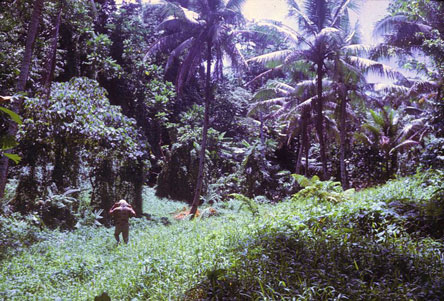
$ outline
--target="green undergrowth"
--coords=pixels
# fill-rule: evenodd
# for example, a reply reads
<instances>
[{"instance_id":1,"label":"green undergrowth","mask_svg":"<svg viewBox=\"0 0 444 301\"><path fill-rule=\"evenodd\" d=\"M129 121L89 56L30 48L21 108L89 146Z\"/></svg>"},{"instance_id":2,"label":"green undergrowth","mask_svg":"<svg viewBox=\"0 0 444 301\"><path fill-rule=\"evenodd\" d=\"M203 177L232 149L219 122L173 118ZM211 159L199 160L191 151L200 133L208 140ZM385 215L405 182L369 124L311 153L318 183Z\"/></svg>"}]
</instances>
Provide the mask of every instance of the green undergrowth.
<instances>
[{"instance_id":1,"label":"green undergrowth","mask_svg":"<svg viewBox=\"0 0 444 301\"><path fill-rule=\"evenodd\" d=\"M72 232L48 231L39 239L28 245L21 251L3 259L0 264L0 299L11 300L39 299L46 300L91 300L105 292L114 300L279 300L283 299L320 300L338 299L437 300L444 295L444 267L443 241L424 231L410 231L412 212L405 214L403 206L417 205L416 217L427 222L427 204L434 200L439 182L426 185L431 177L418 176L392 181L383 186L355 193L334 191L335 202L329 201L329 194L315 194L327 198L314 200L304 191L304 198L296 196L287 201L275 204L262 201L252 210L244 203L253 201L239 197L230 201L213 205L220 215L193 220L175 221L172 217L174 213L183 208L186 204L156 199L153 189L146 189L144 195L144 209L149 215L132 221L129 244L116 246L113 236L113 230L102 227L82 227Z\"/></svg>"}]
</instances>

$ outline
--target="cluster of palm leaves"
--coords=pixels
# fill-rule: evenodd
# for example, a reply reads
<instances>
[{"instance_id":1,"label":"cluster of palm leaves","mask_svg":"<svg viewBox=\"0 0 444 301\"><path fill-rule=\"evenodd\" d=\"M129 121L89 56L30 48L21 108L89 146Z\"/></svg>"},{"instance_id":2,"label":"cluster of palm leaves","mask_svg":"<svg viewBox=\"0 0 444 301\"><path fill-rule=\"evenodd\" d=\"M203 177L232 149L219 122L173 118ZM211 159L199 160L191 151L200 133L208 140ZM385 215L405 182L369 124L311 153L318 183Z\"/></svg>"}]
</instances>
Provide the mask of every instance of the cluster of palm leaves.
<instances>
[{"instance_id":1,"label":"cluster of palm leaves","mask_svg":"<svg viewBox=\"0 0 444 301\"><path fill-rule=\"evenodd\" d=\"M209 106L213 96L212 84L222 77L224 55L228 56L236 69L247 68L249 63L261 63L268 69L257 75L247 86L259 79L268 79L277 69L289 77L275 80L256 92L249 116L260 119L261 128L267 120L284 127L288 143L296 137L299 142L295 172L308 174L310 169L317 168L323 179L330 178L328 146L333 137L338 137L340 153L340 176L343 187L347 188L347 151L350 147L351 130L359 129L360 125L351 125L356 120L351 105L355 102L369 102L382 93L398 93L411 94L425 87L425 83L408 81L401 73L382 63L372 59L370 55L381 54L388 48L381 44L377 50L361 43L357 24L354 28L350 19L350 10L358 8L355 0L306 0L301 2L288 0L290 14L297 22L297 29L276 21L262 21L259 25L271 28L285 39L286 48L253 57L245 60L238 48L238 33L247 33L236 29L245 22L240 11L244 0L185 0L177 2L168 1L165 10L166 19L159 27L164 33L147 53L147 57L157 52L167 50L169 54L166 69L178 64L176 85L179 95L196 72L205 80L205 112L198 181L196 188L192 214L198 205L202 182L207 132L209 124ZM378 113L372 111L366 124L362 129L361 141L376 145L376 139L387 157L405 146L416 144L424 134L422 130L411 135L412 125L409 130L399 127L396 133L384 134L385 125L381 125L379 121L395 124L392 118L375 118L378 114L389 115L382 104ZM366 80L368 72L375 72L390 79L395 84L367 84ZM393 24L403 18L385 19L377 26L377 31L393 29ZM311 150L315 141L319 146L317 165L313 165ZM428 31L427 25L416 25L415 30ZM378 142L388 137L389 147ZM370 126L372 118L380 128ZM372 139L366 130L375 135Z\"/></svg>"},{"instance_id":2,"label":"cluster of palm leaves","mask_svg":"<svg viewBox=\"0 0 444 301\"><path fill-rule=\"evenodd\" d=\"M310 66L311 74L307 74L307 80L287 84L281 83L275 84L274 93L269 90L263 90L255 94L259 101L257 104L262 106L266 103L272 103L281 102L281 107L269 117L279 116L291 119L288 128L291 138L295 133L301 136L301 142L296 169L298 173L301 164L300 159L305 147L306 161L305 173L308 171L308 155L310 147L307 131L312 124L315 129L320 149L320 160L322 164L322 173L324 180L329 177L326 146L326 130L332 130L337 132L339 137L341 181L345 189L348 185L346 179L346 147L347 124L352 114L349 102L357 98L365 98L366 76L367 72L376 72L384 76L395 79L403 76L388 66L367 57L371 47L360 43L358 28L352 28L348 11L355 7L354 1L305 1L304 6L300 7L296 1L288 1L291 7L291 14L297 17L299 28L295 29L276 22L268 22L268 25L280 31L290 41L288 49L283 50L258 56L249 60L267 63L274 62L275 68L281 68L291 72L300 71L300 67ZM269 94L265 102L260 99L264 97L264 93ZM308 80L313 76L316 80ZM299 111L298 115L292 111Z\"/></svg>"}]
</instances>

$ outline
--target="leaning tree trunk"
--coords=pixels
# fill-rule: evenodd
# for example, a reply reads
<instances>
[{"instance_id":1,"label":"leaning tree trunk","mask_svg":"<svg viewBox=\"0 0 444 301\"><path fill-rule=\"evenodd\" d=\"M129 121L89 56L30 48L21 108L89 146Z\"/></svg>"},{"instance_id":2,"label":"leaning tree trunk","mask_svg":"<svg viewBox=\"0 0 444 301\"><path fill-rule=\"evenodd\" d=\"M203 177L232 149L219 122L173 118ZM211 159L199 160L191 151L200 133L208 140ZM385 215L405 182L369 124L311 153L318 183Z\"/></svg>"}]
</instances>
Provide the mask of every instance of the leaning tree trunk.
<instances>
[{"instance_id":1,"label":"leaning tree trunk","mask_svg":"<svg viewBox=\"0 0 444 301\"><path fill-rule=\"evenodd\" d=\"M21 67L18 82L16 88L16 93L23 92L25 88L29 73L31 63L31 59L35 41L37 36L40 19L43 10L44 0L36 0L34 6L29 26L25 49L24 56ZM3 196L6 183L9 164L8 158L3 156L0 160L0 198L4 197ZM18 127L16 123L11 121L8 126L8 135L15 137ZM12 110L17 113L20 111L23 102L23 98L19 98L14 104Z\"/></svg>"},{"instance_id":2,"label":"leaning tree trunk","mask_svg":"<svg viewBox=\"0 0 444 301\"><path fill-rule=\"evenodd\" d=\"M207 65L206 76L205 99L205 103L204 120L203 127L202 140L199 161L199 167L197 181L192 206L190 212L192 218L194 218L198 207L200 202L200 198L203 182L204 172L204 168L206 149L208 129L209 125L209 112L211 93L211 63L212 57L211 52L212 44L211 40L208 40L207 45Z\"/></svg>"},{"instance_id":3,"label":"leaning tree trunk","mask_svg":"<svg viewBox=\"0 0 444 301\"><path fill-rule=\"evenodd\" d=\"M316 104L316 109L317 113L316 120L316 128L320 146L320 154L322 163L323 175L322 173L323 180L328 180L327 165L325 145L324 135L323 120L323 113L322 82L323 73L322 70L322 64L321 62L317 64L317 92L318 98Z\"/></svg>"}]
</instances>

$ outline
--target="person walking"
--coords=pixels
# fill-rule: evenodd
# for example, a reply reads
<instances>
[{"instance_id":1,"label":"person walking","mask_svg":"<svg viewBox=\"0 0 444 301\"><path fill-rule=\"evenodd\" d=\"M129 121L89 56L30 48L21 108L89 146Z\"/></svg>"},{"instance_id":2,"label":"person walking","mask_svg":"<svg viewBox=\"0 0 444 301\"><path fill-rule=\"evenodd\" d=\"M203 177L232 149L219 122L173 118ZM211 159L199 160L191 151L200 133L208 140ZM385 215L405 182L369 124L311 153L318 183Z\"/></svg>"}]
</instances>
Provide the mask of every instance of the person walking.
<instances>
[{"instance_id":1,"label":"person walking","mask_svg":"<svg viewBox=\"0 0 444 301\"><path fill-rule=\"evenodd\" d=\"M129 235L129 218L136 216L136 214L131 205L124 200L120 200L113 205L109 211L110 215L114 216L115 222L115 231L114 236L118 243L120 243L120 233L122 233L123 239L126 244L128 243Z\"/></svg>"}]
</instances>

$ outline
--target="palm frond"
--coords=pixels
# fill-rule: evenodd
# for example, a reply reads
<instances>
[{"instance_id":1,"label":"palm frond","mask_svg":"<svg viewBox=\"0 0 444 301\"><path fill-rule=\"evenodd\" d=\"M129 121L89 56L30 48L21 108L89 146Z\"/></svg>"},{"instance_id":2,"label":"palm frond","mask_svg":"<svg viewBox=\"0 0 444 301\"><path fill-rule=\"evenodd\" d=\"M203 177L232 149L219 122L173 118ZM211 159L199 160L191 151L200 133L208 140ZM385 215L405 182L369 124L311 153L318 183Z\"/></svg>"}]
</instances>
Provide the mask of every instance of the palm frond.
<instances>
[{"instance_id":1,"label":"palm frond","mask_svg":"<svg viewBox=\"0 0 444 301\"><path fill-rule=\"evenodd\" d=\"M354 56L350 56L349 59L351 62L361 69L367 71L372 71L377 73L380 75L395 79L405 79L404 75L401 73L395 70L389 66L382 63L365 58Z\"/></svg>"},{"instance_id":2,"label":"palm frond","mask_svg":"<svg viewBox=\"0 0 444 301\"><path fill-rule=\"evenodd\" d=\"M250 107L251 107L247 114L248 118L254 115L260 111L265 109L270 110L270 107L279 107L283 106L288 99L289 98L283 97L276 97L278 98L273 98L253 103Z\"/></svg>"},{"instance_id":3,"label":"palm frond","mask_svg":"<svg viewBox=\"0 0 444 301\"><path fill-rule=\"evenodd\" d=\"M387 16L382 19L376 23L374 28L373 35L382 35L399 30L402 26L405 30L407 28L411 33L412 37L416 32L420 32L428 34L433 28L429 25L418 22L411 22L406 15L402 14L393 15Z\"/></svg>"},{"instance_id":4,"label":"palm frond","mask_svg":"<svg viewBox=\"0 0 444 301\"><path fill-rule=\"evenodd\" d=\"M407 114L412 115L416 115L424 113L424 110L416 107L410 106L408 106L404 108L404 110Z\"/></svg>"},{"instance_id":5,"label":"palm frond","mask_svg":"<svg viewBox=\"0 0 444 301\"><path fill-rule=\"evenodd\" d=\"M352 44L342 47L342 48L346 53L350 54L354 54L354 55L362 53L369 53L373 48L372 46L364 44Z\"/></svg>"},{"instance_id":6,"label":"palm frond","mask_svg":"<svg viewBox=\"0 0 444 301\"><path fill-rule=\"evenodd\" d=\"M397 56L400 56L404 54L407 54L407 50L404 48L398 47L394 45L392 44L394 43L380 43L374 47L373 48L370 52L370 59L376 60L381 59L387 59L393 57L393 56L395 52Z\"/></svg>"},{"instance_id":7,"label":"palm frond","mask_svg":"<svg viewBox=\"0 0 444 301\"><path fill-rule=\"evenodd\" d=\"M276 105L283 105L291 98L287 97L277 97L275 98L267 99L260 102L261 105L265 107L267 106Z\"/></svg>"},{"instance_id":8,"label":"palm frond","mask_svg":"<svg viewBox=\"0 0 444 301\"><path fill-rule=\"evenodd\" d=\"M199 14L193 11L179 5L171 3L168 4L169 8L169 14L174 16L178 18L181 18L192 24L200 24L199 18Z\"/></svg>"},{"instance_id":9,"label":"palm frond","mask_svg":"<svg viewBox=\"0 0 444 301\"><path fill-rule=\"evenodd\" d=\"M233 34L239 35L246 39L261 43L270 43L274 42L270 39L270 34L257 30L233 30Z\"/></svg>"},{"instance_id":10,"label":"palm frond","mask_svg":"<svg viewBox=\"0 0 444 301\"><path fill-rule=\"evenodd\" d=\"M247 62L241 51L239 50L238 45L233 43L231 38L227 39L226 39L224 43L222 43L222 47L225 51L226 53L229 57L233 66L237 68L240 67L247 70L249 69L248 63Z\"/></svg>"},{"instance_id":11,"label":"palm frond","mask_svg":"<svg viewBox=\"0 0 444 301\"><path fill-rule=\"evenodd\" d=\"M398 14L393 16L391 15L387 15L378 21L376 23L373 30L373 36L375 37L381 35L387 34L387 33L396 29L396 26L398 26L403 23L408 21L408 17L402 14Z\"/></svg>"},{"instance_id":12,"label":"palm frond","mask_svg":"<svg viewBox=\"0 0 444 301\"><path fill-rule=\"evenodd\" d=\"M392 154L394 152L398 150L401 150L406 148L410 148L419 144L419 142L414 140L406 140L401 143L397 145L393 148L391 149L389 153Z\"/></svg>"},{"instance_id":13,"label":"palm frond","mask_svg":"<svg viewBox=\"0 0 444 301\"><path fill-rule=\"evenodd\" d=\"M278 96L278 94L275 89L261 89L254 94L252 99L258 101L258 100L262 101L263 100L272 99Z\"/></svg>"},{"instance_id":14,"label":"palm frond","mask_svg":"<svg viewBox=\"0 0 444 301\"><path fill-rule=\"evenodd\" d=\"M300 112L302 111L301 107L292 105L293 106L288 109L286 113L286 120L292 120L296 119L300 117Z\"/></svg>"},{"instance_id":15,"label":"palm frond","mask_svg":"<svg viewBox=\"0 0 444 301\"><path fill-rule=\"evenodd\" d=\"M279 117L283 117L284 119L288 119L288 112L291 107L292 107L292 102L290 98L289 100L280 107L277 107L275 111L270 114L269 113L269 118L275 119L275 118Z\"/></svg>"},{"instance_id":16,"label":"palm frond","mask_svg":"<svg viewBox=\"0 0 444 301\"><path fill-rule=\"evenodd\" d=\"M413 120L404 126L403 128L400 132L396 140L398 141L402 141L405 137L410 136L410 140L411 139L425 129L425 122L424 118L419 118L417 119Z\"/></svg>"},{"instance_id":17,"label":"palm frond","mask_svg":"<svg viewBox=\"0 0 444 301\"><path fill-rule=\"evenodd\" d=\"M200 55L202 46L202 41L198 39L193 40L193 45L188 49L190 49L179 69L177 77L177 84L176 88L178 92L182 91L183 84L187 82L189 78L192 74L190 71L191 70L198 64L200 60L198 59Z\"/></svg>"},{"instance_id":18,"label":"palm frond","mask_svg":"<svg viewBox=\"0 0 444 301\"><path fill-rule=\"evenodd\" d=\"M425 93L433 91L438 89L440 87L439 86L436 82L424 80L415 80L414 84L411 86L408 92L408 95L416 95Z\"/></svg>"},{"instance_id":19,"label":"palm frond","mask_svg":"<svg viewBox=\"0 0 444 301\"><path fill-rule=\"evenodd\" d=\"M315 34L315 30L316 31L314 22L305 14L300 10L299 6L296 1L292 0L286 0L290 7L289 10L289 15L292 16L298 16L303 23L304 23L306 30L310 31L313 34Z\"/></svg>"},{"instance_id":20,"label":"palm frond","mask_svg":"<svg viewBox=\"0 0 444 301\"><path fill-rule=\"evenodd\" d=\"M365 75L360 69L355 66L354 66L343 59L339 60L342 66L344 74L345 79L349 82L365 82Z\"/></svg>"},{"instance_id":21,"label":"palm frond","mask_svg":"<svg viewBox=\"0 0 444 301\"><path fill-rule=\"evenodd\" d=\"M264 64L271 62L283 62L288 55L292 53L292 51L290 50L279 50L281 51L277 51L262 55L261 55L248 59L247 62L256 62Z\"/></svg>"},{"instance_id":22,"label":"palm frond","mask_svg":"<svg viewBox=\"0 0 444 301\"><path fill-rule=\"evenodd\" d=\"M257 23L259 25L271 27L288 38L294 43L297 43L301 38L301 36L297 31L290 27L283 24L283 23L272 20L263 20Z\"/></svg>"},{"instance_id":23,"label":"palm frond","mask_svg":"<svg viewBox=\"0 0 444 301\"><path fill-rule=\"evenodd\" d=\"M167 51L177 45L177 41L184 37L183 36L180 32L159 38L148 50L145 55L142 61L146 61L150 54L156 54L157 52L166 51Z\"/></svg>"},{"instance_id":24,"label":"palm frond","mask_svg":"<svg viewBox=\"0 0 444 301\"><path fill-rule=\"evenodd\" d=\"M339 17L343 14L344 11L347 7L351 1L352 0L343 0L341 4L338 7L333 18L332 23L331 21L331 26L335 26L337 21L338 21Z\"/></svg>"},{"instance_id":25,"label":"palm frond","mask_svg":"<svg viewBox=\"0 0 444 301\"><path fill-rule=\"evenodd\" d=\"M351 44L349 43L352 43L354 36L355 38L356 31L354 30L352 31L346 36L344 40L344 44L349 45Z\"/></svg>"},{"instance_id":26,"label":"palm frond","mask_svg":"<svg viewBox=\"0 0 444 301\"><path fill-rule=\"evenodd\" d=\"M294 86L295 92L298 95L302 95L305 91L314 89L315 87L316 89L316 81L314 80L304 80L299 82Z\"/></svg>"},{"instance_id":27,"label":"palm frond","mask_svg":"<svg viewBox=\"0 0 444 301\"><path fill-rule=\"evenodd\" d=\"M336 28L332 27L325 27L316 35L316 39L324 38L328 37L332 38L330 37L338 38L340 33L340 30Z\"/></svg>"},{"instance_id":28,"label":"palm frond","mask_svg":"<svg viewBox=\"0 0 444 301\"><path fill-rule=\"evenodd\" d=\"M339 131L336 123L334 119L331 118L327 115L325 115L324 118L326 126L327 129L331 131L337 136L339 136Z\"/></svg>"},{"instance_id":29,"label":"palm frond","mask_svg":"<svg viewBox=\"0 0 444 301\"><path fill-rule=\"evenodd\" d=\"M173 62L174 62L174 59L178 57L183 51L191 45L194 40L194 37L190 37L192 38L187 39L178 45L171 53L168 58L167 63L165 67L165 70L168 70Z\"/></svg>"},{"instance_id":30,"label":"palm frond","mask_svg":"<svg viewBox=\"0 0 444 301\"><path fill-rule=\"evenodd\" d=\"M302 58L304 57L304 51L303 51L296 50L291 53L285 58L284 64L288 66L292 63L298 61Z\"/></svg>"},{"instance_id":31,"label":"palm frond","mask_svg":"<svg viewBox=\"0 0 444 301\"><path fill-rule=\"evenodd\" d=\"M190 23L185 19L178 18L174 16L169 16L157 26L157 30L161 31L163 30L169 32L176 32L182 29L187 26L189 27L192 26L196 26L196 24L194 23Z\"/></svg>"},{"instance_id":32,"label":"palm frond","mask_svg":"<svg viewBox=\"0 0 444 301\"><path fill-rule=\"evenodd\" d=\"M374 83L376 84L371 84L371 85L375 91L379 92L379 91L395 93L402 93L404 94L408 92L409 90L410 89L406 87L401 85L398 85L390 83Z\"/></svg>"},{"instance_id":33,"label":"palm frond","mask_svg":"<svg viewBox=\"0 0 444 301\"><path fill-rule=\"evenodd\" d=\"M245 84L246 87L260 79L266 79L268 76L272 76L273 74L276 70L280 70L282 67L282 65L280 65L272 69L270 69L261 73Z\"/></svg>"},{"instance_id":34,"label":"palm frond","mask_svg":"<svg viewBox=\"0 0 444 301\"><path fill-rule=\"evenodd\" d=\"M274 90L281 93L288 94L293 93L295 90L295 88L285 83L278 81L280 82L275 82L270 85L270 86L274 88Z\"/></svg>"},{"instance_id":35,"label":"palm frond","mask_svg":"<svg viewBox=\"0 0 444 301\"><path fill-rule=\"evenodd\" d=\"M378 139L381 134L381 133L380 129L376 127L373 125L366 123L367 124L363 124L362 127L363 128L367 130L373 134L377 139L375 140L380 140Z\"/></svg>"},{"instance_id":36,"label":"palm frond","mask_svg":"<svg viewBox=\"0 0 444 301\"><path fill-rule=\"evenodd\" d=\"M305 109L310 108L317 99L317 96L312 96L314 97L311 97L305 100L296 107L299 109L303 109L301 110Z\"/></svg>"},{"instance_id":37,"label":"palm frond","mask_svg":"<svg viewBox=\"0 0 444 301\"><path fill-rule=\"evenodd\" d=\"M331 15L331 7L327 0L319 0L311 1L307 0L309 1L304 1L304 10L309 19L312 20L316 27L317 32L321 31L321 29L327 26L327 22Z\"/></svg>"},{"instance_id":38,"label":"palm frond","mask_svg":"<svg viewBox=\"0 0 444 301\"><path fill-rule=\"evenodd\" d=\"M363 133L356 133L355 132L354 137L356 141L371 145L375 144L374 143L368 136Z\"/></svg>"},{"instance_id":39,"label":"palm frond","mask_svg":"<svg viewBox=\"0 0 444 301\"><path fill-rule=\"evenodd\" d=\"M231 10L240 11L241 11L244 4L245 4L246 0L229 0L227 4L226 3L226 8Z\"/></svg>"}]
</instances>

